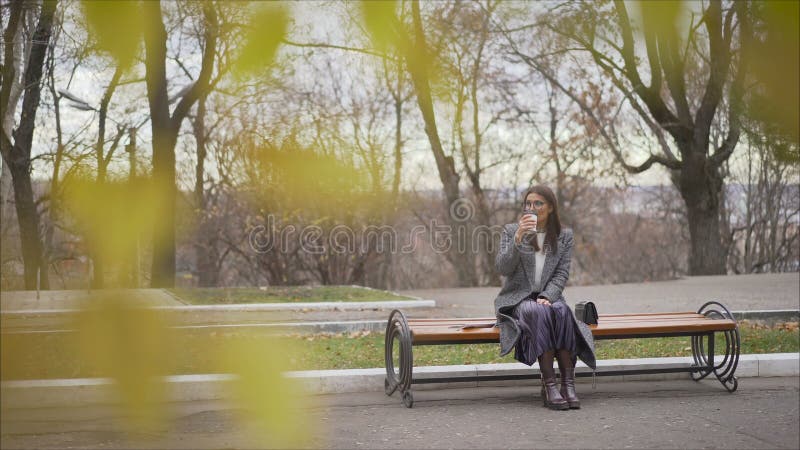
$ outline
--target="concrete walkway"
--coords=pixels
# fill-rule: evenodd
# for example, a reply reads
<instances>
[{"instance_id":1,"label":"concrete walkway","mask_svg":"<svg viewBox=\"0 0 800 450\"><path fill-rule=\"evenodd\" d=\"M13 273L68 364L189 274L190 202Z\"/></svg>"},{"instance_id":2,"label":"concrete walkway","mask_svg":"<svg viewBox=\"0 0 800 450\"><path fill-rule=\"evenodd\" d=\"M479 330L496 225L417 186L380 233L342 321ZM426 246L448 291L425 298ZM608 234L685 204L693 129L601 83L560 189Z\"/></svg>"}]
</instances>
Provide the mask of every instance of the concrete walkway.
<instances>
[{"instance_id":1,"label":"concrete walkway","mask_svg":"<svg viewBox=\"0 0 800 450\"><path fill-rule=\"evenodd\" d=\"M42 311L74 309L87 299L100 292L106 297L111 298L119 296L128 296L153 306L183 306L183 303L162 289L110 289L101 291L73 290L62 290L40 291L38 300L36 291L4 291L0 297L0 311L4 312L23 311Z\"/></svg>"},{"instance_id":2,"label":"concrete walkway","mask_svg":"<svg viewBox=\"0 0 800 450\"><path fill-rule=\"evenodd\" d=\"M537 386L491 387L434 390L421 393L414 408L408 409L381 393L340 394L314 397L314 406L304 409L308 417L303 427L309 440L303 447L316 448L611 448L800 448L798 408L800 383L797 377L783 378L752 378L743 380L737 393L729 394L713 383L681 381L602 383L594 390L585 385L579 386L582 410L552 411L542 408ZM33 408L3 419L1 448L97 448L112 449L135 448L266 448L266 443L253 440L239 417L237 406L224 401L174 403L169 410L173 418L165 431L138 437L120 431L120 410L99 406L79 408Z\"/></svg>"},{"instance_id":3,"label":"concrete walkway","mask_svg":"<svg viewBox=\"0 0 800 450\"><path fill-rule=\"evenodd\" d=\"M593 300L601 313L693 311L709 300L720 301L733 311L799 309L800 305L800 273L783 273L779 274L751 274L747 275L690 277L678 280L648 283L584 286L568 286L564 293L570 306L581 300ZM176 320L184 324L259 323L278 321L283 322L315 322L365 320L386 320L388 313L386 309L368 308L353 310L338 310L305 308L298 311L196 311L188 308L172 312ZM415 308L407 311L409 317L488 317L493 315L493 301L501 287L414 290L402 291L398 293L428 300L435 300L437 306L430 308ZM2 312L66 309L73 307L79 299L86 296L86 291L56 291L42 292L42 298L37 301L34 292L13 291L1 293L0 306ZM136 295L157 306L180 306L181 302L160 289L135 290ZM4 319L4 325L12 325Z\"/></svg>"},{"instance_id":4,"label":"concrete walkway","mask_svg":"<svg viewBox=\"0 0 800 450\"><path fill-rule=\"evenodd\" d=\"M792 309L800 309L800 274L796 273L755 274L728 276L711 276L689 277L677 280L646 283L584 286L568 286L563 293L567 301L572 307L577 301L588 300L595 302L600 313L696 311L704 302L711 300L719 301L733 311ZM499 291L499 287L474 288L435 289L399 291L403 294L436 300L438 307L426 313L432 317L479 317L493 315L493 301Z\"/></svg>"}]
</instances>

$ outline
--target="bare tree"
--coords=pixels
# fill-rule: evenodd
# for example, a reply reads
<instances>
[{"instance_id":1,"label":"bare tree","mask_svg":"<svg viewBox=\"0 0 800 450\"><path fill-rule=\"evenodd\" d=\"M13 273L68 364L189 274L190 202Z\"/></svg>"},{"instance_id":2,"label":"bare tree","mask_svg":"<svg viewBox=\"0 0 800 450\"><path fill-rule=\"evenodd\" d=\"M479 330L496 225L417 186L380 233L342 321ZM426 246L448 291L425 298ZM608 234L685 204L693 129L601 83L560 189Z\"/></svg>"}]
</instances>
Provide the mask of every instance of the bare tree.
<instances>
[{"instance_id":1,"label":"bare tree","mask_svg":"<svg viewBox=\"0 0 800 450\"><path fill-rule=\"evenodd\" d=\"M739 170L733 170L732 178L736 183L730 185L726 213L731 226L726 237L730 243L730 251L727 264L734 273L752 273L794 271L799 269L800 231L797 226L800 221L800 188L797 181L800 174L793 164L778 157L781 152L772 147L776 145L793 145L788 142L777 142L761 135L748 133L749 137Z\"/></svg>"},{"instance_id":2,"label":"bare tree","mask_svg":"<svg viewBox=\"0 0 800 450\"><path fill-rule=\"evenodd\" d=\"M411 1L411 22L410 29L396 17L394 9L386 9L386 5L380 5L363 2L363 6L368 27L372 30L377 42L381 40L379 27L387 25L392 28L394 43L402 56L411 79L418 107L423 120L425 132L434 158L444 194L444 210L449 212L451 207L458 205L461 198L459 184L461 176L456 168L454 157L445 152L436 118L431 87L431 61L435 56L428 44L418 1ZM457 246L453 246L452 250L444 254L456 271L459 285L464 286L476 285L478 281L474 258L472 254L459 252ZM446 221L452 230L464 230L465 224L452 214L446 214Z\"/></svg>"},{"instance_id":3,"label":"bare tree","mask_svg":"<svg viewBox=\"0 0 800 450\"><path fill-rule=\"evenodd\" d=\"M216 40L218 23L216 5L211 2L204 3L202 8L205 27L201 67L196 80L191 84L171 112L166 68L168 35L164 24L160 0L142 3L142 12L152 28L145 36L145 52L146 81L151 117L151 125L153 145L153 180L162 196L159 215L160 219L155 227L153 241L153 258L151 276L151 287L169 287L175 285L175 221L177 192L175 181L175 147L182 122L200 97L209 90L217 52Z\"/></svg>"},{"instance_id":4,"label":"bare tree","mask_svg":"<svg viewBox=\"0 0 800 450\"><path fill-rule=\"evenodd\" d=\"M640 63L636 51L639 44L625 2L615 1L612 9L603 4L585 2L565 4L540 24L543 28L565 37L571 44L586 54L627 100L658 142L661 153L652 154L642 164L629 164L612 125L597 113L556 74L541 66L538 56L527 54L510 41L516 55L538 70L575 101L597 124L607 147L629 173L642 173L656 164L670 169L673 182L681 193L687 209L691 243L689 271L693 275L725 273L725 254L720 231L720 212L723 178L721 167L731 155L739 140L746 67L745 49L751 37L749 6L747 2L736 2L725 7L718 1L694 5L701 8L699 18L692 10L686 36L680 38L674 21L680 11L650 3L641 3L643 43L647 59L647 67ZM712 125L724 114L728 131L720 145L712 148L709 137ZM641 77L642 71L650 74L649 85ZM727 100L727 112L721 109L723 100Z\"/></svg>"},{"instance_id":5,"label":"bare tree","mask_svg":"<svg viewBox=\"0 0 800 450\"><path fill-rule=\"evenodd\" d=\"M391 189L383 206L383 217L381 224L396 224L399 217L400 187L403 170L403 159L404 143L403 120L406 113L405 106L412 94L408 84L408 77L402 66L402 60L396 57L392 59L382 59L382 70L380 75L391 97L391 103L394 121L393 164L392 163ZM394 265L394 251L384 251L379 271L376 278L375 287L389 289L393 288L390 272Z\"/></svg>"},{"instance_id":6,"label":"bare tree","mask_svg":"<svg viewBox=\"0 0 800 450\"><path fill-rule=\"evenodd\" d=\"M303 110L311 109L317 112L313 124L314 133L313 144L321 148L329 148L331 141L346 149L350 149L370 176L372 196L367 226L374 227L394 224L399 216L399 198L405 148L404 122L408 113L406 104L413 95L401 54L394 48L372 49L368 42L362 42L367 34L355 8L345 7L340 9L347 33L347 46L329 42L302 42L284 41L289 46L305 50L303 60L307 67L315 67L315 61L322 59L323 72L313 72L315 76L330 80L333 85L322 88L320 83L315 83L311 92L298 92L294 99L304 105ZM388 287L394 278L390 274L394 266L394 253L389 251L375 253L377 242L367 240L367 252L344 264L358 266L351 276L351 281L378 287ZM350 78L339 75L346 73L339 67L345 60L369 71ZM349 159L349 155L343 153L342 158ZM388 117L388 111L393 112L393 117Z\"/></svg>"},{"instance_id":7,"label":"bare tree","mask_svg":"<svg viewBox=\"0 0 800 450\"><path fill-rule=\"evenodd\" d=\"M231 250L218 251L219 238L215 229L219 224L209 212L208 201L216 203L223 201L223 194L217 193L209 200L206 195L206 166L209 150L209 145L218 129L231 123L227 116L233 108L246 101L245 89L235 86L223 94L219 92L217 87L229 72L232 49L242 37L240 21L241 13L246 9L236 4L219 4L216 46L217 70L208 84L209 89L200 93L194 113L189 115L195 144L195 173L193 199L196 230L194 242L195 264L199 285L205 287L218 285L222 263ZM208 106L215 93L225 97L232 97L236 99L232 102L219 101L213 104L210 112ZM197 41L202 42L204 29L196 29ZM192 78L191 74L187 72L187 76Z\"/></svg>"},{"instance_id":8,"label":"bare tree","mask_svg":"<svg viewBox=\"0 0 800 450\"><path fill-rule=\"evenodd\" d=\"M493 208L484 187L484 173L500 162L488 163L486 137L492 126L496 125L511 108L507 105L490 104L493 91L498 90L506 81L503 70L495 65L498 49L489 25L495 16L499 2L487 1L485 5L477 3L460 3L446 4L437 11L436 17L442 19L433 22L437 32L445 36L441 38L443 50L440 54L446 77L453 80L446 84L451 104L455 106L451 128L453 136L452 145L459 156L469 184L476 213L473 219L478 225L487 226L492 223ZM479 250L482 254L466 256L479 259L485 284L494 285L500 284L499 276L494 269L494 247L484 240ZM475 230L471 222L468 229Z\"/></svg>"},{"instance_id":9,"label":"bare tree","mask_svg":"<svg viewBox=\"0 0 800 450\"><path fill-rule=\"evenodd\" d=\"M3 41L12 45L5 45L0 92L0 108L4 113L2 131L0 138L0 152L11 173L14 189L16 210L20 232L25 277L25 289L37 289L37 274L42 288L49 289L48 268L45 260L40 230L40 218L36 206L31 181L31 151L37 111L41 94L43 69L51 34L57 1L46 0L42 3L35 30L30 37L33 44L26 62L23 55L16 55L19 48L15 43L27 37L22 31L25 13L29 4L20 0L11 2L8 21L3 32ZM19 123L15 130L11 124L19 97L20 84L24 92ZM24 64L25 68L21 78L19 73Z\"/></svg>"}]
</instances>

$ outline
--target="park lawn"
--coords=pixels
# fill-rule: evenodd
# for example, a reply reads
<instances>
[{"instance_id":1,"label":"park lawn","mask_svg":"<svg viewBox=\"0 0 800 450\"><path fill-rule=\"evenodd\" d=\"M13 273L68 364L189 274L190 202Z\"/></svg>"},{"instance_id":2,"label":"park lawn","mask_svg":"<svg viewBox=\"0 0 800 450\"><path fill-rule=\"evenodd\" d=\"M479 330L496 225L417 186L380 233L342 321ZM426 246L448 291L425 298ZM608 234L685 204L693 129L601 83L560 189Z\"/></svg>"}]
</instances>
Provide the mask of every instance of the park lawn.
<instances>
[{"instance_id":1,"label":"park lawn","mask_svg":"<svg viewBox=\"0 0 800 450\"><path fill-rule=\"evenodd\" d=\"M282 370L313 370L367 368L384 367L384 337L382 333L352 333L348 334L275 336L265 333L246 333L235 331L210 331L203 329L181 330L157 349L168 361L161 370L164 375L214 373L226 372L216 363L220 355L238 352L243 338L253 344L245 347L251 349L263 349L264 353L240 355L246 358L271 360ZM8 334L2 338L2 363L0 373L2 380L21 379L77 378L108 376L76 356L68 334L48 334L18 335ZM650 357L691 356L690 338L655 338L596 342L597 359L618 359ZM499 358L497 343L453 346L420 346L414 348L414 366L496 363L515 362L511 354ZM800 336L797 322L769 328L741 323L741 354L778 353L797 353L800 349Z\"/></svg>"},{"instance_id":2,"label":"park lawn","mask_svg":"<svg viewBox=\"0 0 800 450\"><path fill-rule=\"evenodd\" d=\"M173 288L167 290L185 303L195 305L272 303L325 302L357 302L380 301L413 300L412 298L400 295L387 291L356 286L269 286L258 288Z\"/></svg>"}]
</instances>

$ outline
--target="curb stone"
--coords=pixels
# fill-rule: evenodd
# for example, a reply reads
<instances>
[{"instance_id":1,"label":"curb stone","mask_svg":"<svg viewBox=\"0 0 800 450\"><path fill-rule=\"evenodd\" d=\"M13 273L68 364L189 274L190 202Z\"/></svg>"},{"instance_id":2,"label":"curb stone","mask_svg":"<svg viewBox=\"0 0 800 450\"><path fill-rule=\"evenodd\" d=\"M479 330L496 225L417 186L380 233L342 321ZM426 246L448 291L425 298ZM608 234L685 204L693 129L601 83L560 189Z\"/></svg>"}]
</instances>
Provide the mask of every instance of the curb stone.
<instances>
[{"instance_id":1,"label":"curb stone","mask_svg":"<svg viewBox=\"0 0 800 450\"><path fill-rule=\"evenodd\" d=\"M780 322L795 322L800 321L800 309L786 309L784 310L760 310L738 311L732 311L733 316L739 321L745 320L759 322L763 322L767 324L774 324Z\"/></svg>"},{"instance_id":2,"label":"curb stone","mask_svg":"<svg viewBox=\"0 0 800 450\"><path fill-rule=\"evenodd\" d=\"M201 305L173 306L156 306L152 309L182 312L225 311L239 311L243 312L252 311L290 311L313 310L322 311L337 310L341 311L356 310L382 310L416 308L431 308L436 306L436 301L420 299L414 300L359 302L320 302L298 303L271 303L249 304ZM17 315L28 316L73 313L79 310L73 309L55 309L51 310L18 310L1 312L5 316L13 316Z\"/></svg>"},{"instance_id":3,"label":"curb stone","mask_svg":"<svg viewBox=\"0 0 800 450\"><path fill-rule=\"evenodd\" d=\"M114 404L118 400L112 380L101 378L5 381L0 384L3 411L9 409ZM303 371L287 372L285 376L299 382L310 394L331 394L361 392L383 392L385 368ZM236 376L228 374L197 374L165 377L168 384L168 400L178 402L225 399L230 397L229 384ZM800 353L777 353L741 355L736 373L738 378L757 377L796 377L800 375ZM414 368L414 378L433 378L484 375L509 375L529 373L538 373L538 369L528 367L520 363L506 363L454 366L426 366ZM598 370L612 370L639 368L661 368L685 366L693 362L692 357L672 357L668 358L656 358L605 360L598 361ZM469 382L414 385L413 390L441 389L449 387L539 385L539 380L518 380L512 381ZM689 379L688 374L681 373L597 377L598 390L602 388L603 381L621 381ZM579 361L576 372L586 374L590 370ZM575 378L579 383L592 383L590 376ZM717 380L706 381L713 384Z\"/></svg>"}]
</instances>

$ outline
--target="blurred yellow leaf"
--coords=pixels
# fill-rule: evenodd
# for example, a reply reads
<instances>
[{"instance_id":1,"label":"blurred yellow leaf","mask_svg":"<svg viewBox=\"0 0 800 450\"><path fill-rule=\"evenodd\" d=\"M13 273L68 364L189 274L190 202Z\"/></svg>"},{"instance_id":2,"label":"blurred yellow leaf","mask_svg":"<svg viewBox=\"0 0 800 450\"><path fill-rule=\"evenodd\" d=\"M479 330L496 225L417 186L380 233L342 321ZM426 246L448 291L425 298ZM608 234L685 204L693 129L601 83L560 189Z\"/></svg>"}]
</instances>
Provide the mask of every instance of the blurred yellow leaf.
<instances>
[{"instance_id":1,"label":"blurred yellow leaf","mask_svg":"<svg viewBox=\"0 0 800 450\"><path fill-rule=\"evenodd\" d=\"M387 50L397 44L397 19L395 15L397 2L393 0L382 0L372 1L366 0L360 2L361 10L365 25L376 47L382 50Z\"/></svg>"},{"instance_id":2,"label":"blurred yellow leaf","mask_svg":"<svg viewBox=\"0 0 800 450\"><path fill-rule=\"evenodd\" d=\"M233 69L234 74L240 77L257 74L261 70L269 66L272 62L279 46L286 34L289 20L289 16L284 6L276 3L255 5L256 10L252 15L241 49Z\"/></svg>"},{"instance_id":3,"label":"blurred yellow leaf","mask_svg":"<svg viewBox=\"0 0 800 450\"><path fill-rule=\"evenodd\" d=\"M163 377L170 373L172 356L169 345L172 341L166 323L158 310L145 307L141 302L122 291L107 291L103 294L95 294L74 317L77 349L82 361L87 362L103 376L113 379L123 405L128 411L134 427L145 430L150 430L164 424L165 383Z\"/></svg>"},{"instance_id":4,"label":"blurred yellow leaf","mask_svg":"<svg viewBox=\"0 0 800 450\"><path fill-rule=\"evenodd\" d=\"M309 398L303 394L297 383L286 378L283 373L287 370L288 355L295 354L299 351L287 348L286 344L270 337L242 335L229 340L217 356L220 372L236 374L236 378L233 382L233 395L242 407L257 434L261 444L267 447L307 447L312 430L318 429L313 424L309 424L305 415Z\"/></svg>"},{"instance_id":5,"label":"blurred yellow leaf","mask_svg":"<svg viewBox=\"0 0 800 450\"><path fill-rule=\"evenodd\" d=\"M756 19L755 30L760 39L755 39L751 50L752 60L749 65L757 80L763 85L762 92L757 91L753 103L753 114L758 118L774 125L793 143L795 147L779 148L777 155L781 160L792 162L800 162L800 154L797 147L800 142L800 109L797 105L800 101L800 1L771 1L769 2L756 2L752 7Z\"/></svg>"},{"instance_id":6,"label":"blurred yellow leaf","mask_svg":"<svg viewBox=\"0 0 800 450\"><path fill-rule=\"evenodd\" d=\"M667 0L643 2L636 3L640 8L644 26L648 32L652 32L664 39L672 39L677 38L676 28L684 6L683 1Z\"/></svg>"},{"instance_id":7,"label":"blurred yellow leaf","mask_svg":"<svg viewBox=\"0 0 800 450\"><path fill-rule=\"evenodd\" d=\"M117 182L107 182L99 185L89 178L75 180L64 192L64 205L73 213L91 248L93 257L101 257L105 259L106 264L118 263L130 258L137 241L143 233L151 232L165 195L157 193L151 183L143 183L139 185Z\"/></svg>"},{"instance_id":8,"label":"blurred yellow leaf","mask_svg":"<svg viewBox=\"0 0 800 450\"><path fill-rule=\"evenodd\" d=\"M109 53L121 66L128 66L138 54L144 28L144 24L138 1L128 1L124 0L112 1L103 1L81 0L82 10L91 34L95 37L98 48Z\"/></svg>"}]
</instances>

